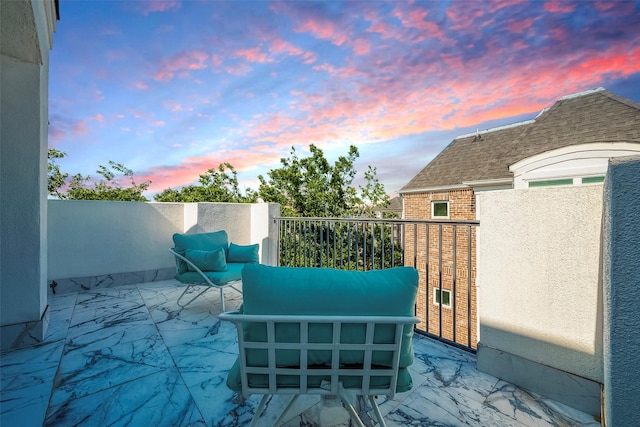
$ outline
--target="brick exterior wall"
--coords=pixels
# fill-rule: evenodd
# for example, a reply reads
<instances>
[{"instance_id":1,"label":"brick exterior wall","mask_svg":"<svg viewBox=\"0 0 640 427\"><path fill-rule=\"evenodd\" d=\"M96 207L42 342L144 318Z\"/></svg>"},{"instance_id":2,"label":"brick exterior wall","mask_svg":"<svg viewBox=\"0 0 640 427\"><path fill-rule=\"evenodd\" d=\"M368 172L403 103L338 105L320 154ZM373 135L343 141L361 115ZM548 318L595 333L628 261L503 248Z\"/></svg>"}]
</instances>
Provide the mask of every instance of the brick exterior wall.
<instances>
[{"instance_id":1,"label":"brick exterior wall","mask_svg":"<svg viewBox=\"0 0 640 427\"><path fill-rule=\"evenodd\" d=\"M405 265L417 267L420 277L417 301L417 315L422 321L417 327L422 330L466 346L470 343L472 348L476 348L478 339L477 332L476 252L476 226L456 225L430 225L408 226L405 230ZM476 208L475 195L472 189L428 193L412 193L404 195L404 207L405 219L431 220L431 201L449 201L449 220L476 220ZM434 301L434 290L439 288L442 279L442 289L451 291L452 306L440 308ZM454 232L456 249L454 255ZM455 299L455 323L454 320L454 303Z\"/></svg>"}]
</instances>

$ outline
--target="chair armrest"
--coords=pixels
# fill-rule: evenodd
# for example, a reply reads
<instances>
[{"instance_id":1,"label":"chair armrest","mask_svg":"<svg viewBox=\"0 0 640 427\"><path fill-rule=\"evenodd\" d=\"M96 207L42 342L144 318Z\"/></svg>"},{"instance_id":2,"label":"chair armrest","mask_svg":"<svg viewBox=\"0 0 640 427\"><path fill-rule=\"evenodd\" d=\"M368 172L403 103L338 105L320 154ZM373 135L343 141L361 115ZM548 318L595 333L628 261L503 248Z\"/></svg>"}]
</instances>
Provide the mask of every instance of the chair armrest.
<instances>
[{"instance_id":1,"label":"chair armrest","mask_svg":"<svg viewBox=\"0 0 640 427\"><path fill-rule=\"evenodd\" d=\"M179 254L172 249L168 249L170 253L174 254L173 255L187 263L195 272L199 273L202 278L207 282L209 286L216 287L218 287L208 278L204 272L200 269L192 262L185 257Z\"/></svg>"}]
</instances>

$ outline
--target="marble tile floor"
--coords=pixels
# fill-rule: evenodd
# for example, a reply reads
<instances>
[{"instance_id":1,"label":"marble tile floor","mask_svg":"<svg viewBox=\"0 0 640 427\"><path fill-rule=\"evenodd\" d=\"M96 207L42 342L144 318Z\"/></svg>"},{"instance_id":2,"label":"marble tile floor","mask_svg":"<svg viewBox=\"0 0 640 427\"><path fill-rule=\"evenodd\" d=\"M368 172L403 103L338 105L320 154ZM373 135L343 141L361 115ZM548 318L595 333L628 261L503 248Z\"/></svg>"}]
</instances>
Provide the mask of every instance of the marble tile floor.
<instances>
[{"instance_id":1,"label":"marble tile floor","mask_svg":"<svg viewBox=\"0 0 640 427\"><path fill-rule=\"evenodd\" d=\"M231 323L219 321L216 316L221 308L217 292L211 291L186 308L179 308L175 302L184 287L176 281L170 280L98 290L50 296L51 321L46 341L38 345L1 353L0 425L4 427L57 426L247 426L260 398L255 396L243 401L225 386L226 374L237 356L235 328ZM396 395L393 400L381 401L380 406L388 426L599 426L591 416L533 394L475 370L475 356L418 335L414 340L416 361L411 368L414 385L413 391ZM300 398L286 422L285 427L319 427L319 397L307 396ZM276 396L269 401L266 412L260 419L260 426L271 426L287 400ZM242 296L231 289L226 292L227 309L238 308Z\"/></svg>"}]
</instances>

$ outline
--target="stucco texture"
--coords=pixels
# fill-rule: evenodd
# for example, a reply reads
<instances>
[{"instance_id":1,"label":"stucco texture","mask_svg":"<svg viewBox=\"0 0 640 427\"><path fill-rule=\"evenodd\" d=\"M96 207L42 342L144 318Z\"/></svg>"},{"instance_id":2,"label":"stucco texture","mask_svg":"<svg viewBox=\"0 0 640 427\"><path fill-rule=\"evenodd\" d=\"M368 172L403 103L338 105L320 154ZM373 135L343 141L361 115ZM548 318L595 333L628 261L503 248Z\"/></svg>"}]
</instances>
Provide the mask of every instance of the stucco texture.
<instances>
[{"instance_id":1,"label":"stucco texture","mask_svg":"<svg viewBox=\"0 0 640 427\"><path fill-rule=\"evenodd\" d=\"M638 397L640 393L640 372L637 361L640 350L640 249L640 156L611 159L605 185L605 205L603 223L603 261L605 306L604 315L604 384L606 423L610 426L621 426L640 425L640 413L638 405Z\"/></svg>"},{"instance_id":2,"label":"stucco texture","mask_svg":"<svg viewBox=\"0 0 640 427\"><path fill-rule=\"evenodd\" d=\"M478 283L480 326L480 341L483 345L513 354L529 360L599 382L603 382L601 277L600 270L600 253L603 189L601 183L596 185L497 191L478 194L479 218L480 222L478 242Z\"/></svg>"}]
</instances>

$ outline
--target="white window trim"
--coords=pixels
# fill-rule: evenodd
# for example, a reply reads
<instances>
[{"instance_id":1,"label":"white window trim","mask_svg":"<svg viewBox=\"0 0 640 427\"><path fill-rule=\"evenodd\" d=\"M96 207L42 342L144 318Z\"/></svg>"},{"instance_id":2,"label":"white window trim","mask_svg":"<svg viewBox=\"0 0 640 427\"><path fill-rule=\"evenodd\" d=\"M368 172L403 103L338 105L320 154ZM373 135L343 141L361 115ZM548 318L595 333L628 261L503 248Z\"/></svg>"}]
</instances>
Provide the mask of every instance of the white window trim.
<instances>
[{"instance_id":1,"label":"white window trim","mask_svg":"<svg viewBox=\"0 0 640 427\"><path fill-rule=\"evenodd\" d=\"M445 292L449 294L449 304L446 304L437 302L437 293L441 290L439 289L441 288L437 287L433 289L433 304L436 306L440 307L440 305L444 308L451 308L451 291L447 289L442 288L442 293L446 293Z\"/></svg>"},{"instance_id":2,"label":"white window trim","mask_svg":"<svg viewBox=\"0 0 640 427\"><path fill-rule=\"evenodd\" d=\"M449 219L450 217L450 204L448 200L435 200L431 201L431 218L434 219ZM445 216L436 216L434 213L434 207L436 203L446 203L447 207L447 215Z\"/></svg>"}]
</instances>

